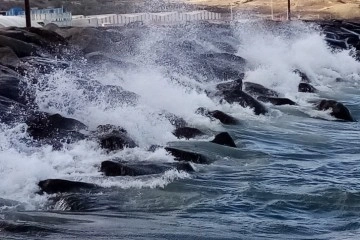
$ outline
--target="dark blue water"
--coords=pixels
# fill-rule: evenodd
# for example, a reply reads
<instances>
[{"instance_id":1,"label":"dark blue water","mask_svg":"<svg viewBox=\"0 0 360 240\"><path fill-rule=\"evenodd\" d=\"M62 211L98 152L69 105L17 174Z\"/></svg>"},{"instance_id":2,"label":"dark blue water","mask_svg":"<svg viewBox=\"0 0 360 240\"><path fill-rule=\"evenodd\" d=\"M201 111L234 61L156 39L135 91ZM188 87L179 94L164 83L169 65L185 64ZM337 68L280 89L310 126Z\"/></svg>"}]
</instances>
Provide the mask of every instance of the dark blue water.
<instances>
[{"instance_id":1,"label":"dark blue water","mask_svg":"<svg viewBox=\"0 0 360 240\"><path fill-rule=\"evenodd\" d=\"M327 113L314 110L306 101L330 96L334 99L343 102L350 110L355 119L360 119L360 63L351 58L347 52L334 52L329 49L318 31L303 24L281 27L277 31L259 28L256 37L250 27L261 27L247 24L230 29L202 30L197 28L187 35L180 29L156 29L140 41L139 47L143 56L127 56L139 65L135 70L97 69L89 73L83 69L84 73L104 84L117 84L140 95L142 99L138 106L113 106L100 97L94 102L88 101L86 94L75 88L73 83L74 73L57 71L44 77L43 81L51 83L37 93L39 104L45 109L77 118L91 127L104 123L121 123L139 143L140 147L134 150L129 149L108 155L102 151L91 141L76 143L60 151L53 151L48 147L31 147L22 145L20 139L27 136L21 130L22 125L15 127L2 126L0 169L1 178L0 189L0 239L357 239L360 233L360 123L336 121ZM206 81L197 75L173 73L175 78L181 78L181 84L168 81L170 66L160 67L152 62L155 42L165 40L174 41L192 38L206 50L216 50L213 37L218 38L215 42L225 42L240 50L236 53L249 61L245 67L246 79L270 86L297 102L299 106L267 107L271 110L266 116L255 116L252 111L235 105L214 103L203 94L192 90L198 87L211 87L216 80ZM214 162L209 165L193 165L196 171L190 174L174 171L152 176L106 178L98 172L99 162L114 157L125 157L133 161L173 161L162 149L151 154L144 149L154 143L168 144L202 153ZM171 110L196 126L211 132L228 131L238 145L236 149L209 143L207 139L188 141L178 141L170 134L172 127L154 115L160 109ZM38 180L57 177L93 182L104 187L102 191L40 196L35 195ZM193 114L194 110L201 106L218 108L238 118L241 123L229 127ZM319 94L297 93L296 78L292 72L293 66L302 67L313 78ZM339 75L348 80L340 83L333 81ZM82 63L73 66L78 72L83 67ZM68 113L70 108L75 109L74 113Z\"/></svg>"}]
</instances>

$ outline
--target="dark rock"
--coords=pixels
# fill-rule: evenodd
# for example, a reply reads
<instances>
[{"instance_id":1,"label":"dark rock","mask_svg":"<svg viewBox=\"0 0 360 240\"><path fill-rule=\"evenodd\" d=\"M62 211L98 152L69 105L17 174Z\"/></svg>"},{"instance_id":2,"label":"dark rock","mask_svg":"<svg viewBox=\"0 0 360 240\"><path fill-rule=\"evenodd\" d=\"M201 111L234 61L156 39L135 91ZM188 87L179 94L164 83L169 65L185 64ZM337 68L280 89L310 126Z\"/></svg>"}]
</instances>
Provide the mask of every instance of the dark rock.
<instances>
[{"instance_id":1,"label":"dark rock","mask_svg":"<svg viewBox=\"0 0 360 240\"><path fill-rule=\"evenodd\" d=\"M346 121L351 121L351 122L355 121L347 107L346 108L343 104L333 100L322 100L316 105L316 109L318 110L325 111L331 109L331 111L330 115L331 115L336 118L339 119Z\"/></svg>"},{"instance_id":2,"label":"dark rock","mask_svg":"<svg viewBox=\"0 0 360 240\"><path fill-rule=\"evenodd\" d=\"M280 98L272 97L260 96L256 99L263 102L269 102L273 104L274 105L295 105L297 104L293 101L287 98Z\"/></svg>"},{"instance_id":3,"label":"dark rock","mask_svg":"<svg viewBox=\"0 0 360 240\"><path fill-rule=\"evenodd\" d=\"M8 47L12 49L19 58L23 57L32 56L37 56L38 54L38 48L37 48L33 45L19 40L1 35L0 36L0 47Z\"/></svg>"},{"instance_id":4,"label":"dark rock","mask_svg":"<svg viewBox=\"0 0 360 240\"><path fill-rule=\"evenodd\" d=\"M318 91L317 89L310 84L308 83L300 83L298 87L298 91L301 92L313 93L317 93Z\"/></svg>"},{"instance_id":5,"label":"dark rock","mask_svg":"<svg viewBox=\"0 0 360 240\"><path fill-rule=\"evenodd\" d=\"M202 107L197 109L196 113L210 118L219 120L222 124L229 125L235 125L239 123L239 121L235 118L223 112L218 110L210 111Z\"/></svg>"},{"instance_id":6,"label":"dark rock","mask_svg":"<svg viewBox=\"0 0 360 240\"><path fill-rule=\"evenodd\" d=\"M12 124L18 122L23 122L30 113L30 111L28 107L15 101L0 95L0 121L1 123Z\"/></svg>"},{"instance_id":7,"label":"dark rock","mask_svg":"<svg viewBox=\"0 0 360 240\"><path fill-rule=\"evenodd\" d=\"M93 184L82 182L73 181L58 179L48 179L39 182L38 185L40 187L41 191L39 192L40 194L46 192L44 193L51 194L58 193L71 192L89 189L93 189L97 187L95 184Z\"/></svg>"},{"instance_id":8,"label":"dark rock","mask_svg":"<svg viewBox=\"0 0 360 240\"><path fill-rule=\"evenodd\" d=\"M221 145L232 147L237 147L234 141L231 137L227 132L223 132L215 136L214 140L210 141L210 142Z\"/></svg>"},{"instance_id":9,"label":"dark rock","mask_svg":"<svg viewBox=\"0 0 360 240\"><path fill-rule=\"evenodd\" d=\"M121 150L125 148L133 148L137 147L137 145L128 135L126 130L120 127L113 126L109 125L103 125L99 126L97 131L95 134L99 140L100 146L104 149L111 151Z\"/></svg>"},{"instance_id":10,"label":"dark rock","mask_svg":"<svg viewBox=\"0 0 360 240\"><path fill-rule=\"evenodd\" d=\"M267 113L267 109L260 103L255 99L246 93L242 91L238 90L229 90L224 91L220 91L215 94L215 96L221 96L223 100L224 100L231 104L236 103L237 103L243 107L248 107L253 108L256 115L265 114Z\"/></svg>"},{"instance_id":11,"label":"dark rock","mask_svg":"<svg viewBox=\"0 0 360 240\"><path fill-rule=\"evenodd\" d=\"M158 174L163 173L168 170L173 169L190 172L194 171L194 170L189 163L180 162L178 163L136 163L138 164L124 162L104 161L101 165L100 171L104 173L105 176L140 176L145 175Z\"/></svg>"},{"instance_id":12,"label":"dark rock","mask_svg":"<svg viewBox=\"0 0 360 240\"><path fill-rule=\"evenodd\" d=\"M49 229L38 226L27 224L29 223L15 223L4 221L0 221L0 232L6 232L14 234L29 234L33 235L40 236L45 233L47 234L51 232L54 232L54 229Z\"/></svg>"},{"instance_id":13,"label":"dark rock","mask_svg":"<svg viewBox=\"0 0 360 240\"><path fill-rule=\"evenodd\" d=\"M168 119L171 124L172 125L176 127L176 128L180 128L185 127L188 125L186 121L182 118L177 116L174 114L168 112L164 112L159 115L166 117L164 118Z\"/></svg>"},{"instance_id":14,"label":"dark rock","mask_svg":"<svg viewBox=\"0 0 360 240\"><path fill-rule=\"evenodd\" d=\"M311 81L308 76L304 73L297 69L296 68L293 72L297 74L301 77L301 82L306 83L310 83Z\"/></svg>"},{"instance_id":15,"label":"dark rock","mask_svg":"<svg viewBox=\"0 0 360 240\"><path fill-rule=\"evenodd\" d=\"M47 42L50 43L54 44L58 44L67 45L67 42L65 38L53 31L45 29L46 28L38 28L32 27L26 29L27 31L35 34L39 36Z\"/></svg>"},{"instance_id":16,"label":"dark rock","mask_svg":"<svg viewBox=\"0 0 360 240\"><path fill-rule=\"evenodd\" d=\"M45 58L41 57L36 57L30 56L32 57L25 57L21 59L22 64L18 67L29 68L29 65L35 68L38 72L39 73L44 74L48 74L52 72L57 69L61 70L65 69L69 67L69 64L66 62L54 59Z\"/></svg>"},{"instance_id":17,"label":"dark rock","mask_svg":"<svg viewBox=\"0 0 360 240\"><path fill-rule=\"evenodd\" d=\"M16 67L20 62L20 60L12 49L8 47L0 47L0 64L8 66L11 66Z\"/></svg>"},{"instance_id":18,"label":"dark rock","mask_svg":"<svg viewBox=\"0 0 360 240\"><path fill-rule=\"evenodd\" d=\"M237 80L226 82L220 83L216 85L216 89L221 91L228 90L242 90L244 74L242 74Z\"/></svg>"},{"instance_id":19,"label":"dark rock","mask_svg":"<svg viewBox=\"0 0 360 240\"><path fill-rule=\"evenodd\" d=\"M63 146L63 144L68 144L85 139L86 136L78 131L84 129L86 129L86 125L74 119L62 117L61 115L57 114L52 115L45 113L37 112L33 112L27 115L25 122L28 125L27 132L33 139L37 140L39 144L48 144L52 146L56 150L60 150Z\"/></svg>"},{"instance_id":20,"label":"dark rock","mask_svg":"<svg viewBox=\"0 0 360 240\"><path fill-rule=\"evenodd\" d=\"M208 159L202 155L198 153L188 151L184 150L177 149L172 147L165 147L165 150L169 152L170 154L174 156L174 160L179 161L186 161L195 163L200 164L208 164L210 163Z\"/></svg>"},{"instance_id":21,"label":"dark rock","mask_svg":"<svg viewBox=\"0 0 360 240\"><path fill-rule=\"evenodd\" d=\"M2 96L23 104L28 104L33 102L34 98L31 94L27 94L25 93L26 83L21 81L19 77L18 76L10 75L0 74L0 96Z\"/></svg>"},{"instance_id":22,"label":"dark rock","mask_svg":"<svg viewBox=\"0 0 360 240\"><path fill-rule=\"evenodd\" d=\"M265 87L260 84L249 82L244 82L244 91L255 97L259 96L274 97L279 97L279 95L276 91L269 89Z\"/></svg>"},{"instance_id":23,"label":"dark rock","mask_svg":"<svg viewBox=\"0 0 360 240\"><path fill-rule=\"evenodd\" d=\"M182 128L178 128L172 133L178 138L184 138L188 139L193 138L195 137L204 135L204 133L198 129L190 127L180 127Z\"/></svg>"}]
</instances>

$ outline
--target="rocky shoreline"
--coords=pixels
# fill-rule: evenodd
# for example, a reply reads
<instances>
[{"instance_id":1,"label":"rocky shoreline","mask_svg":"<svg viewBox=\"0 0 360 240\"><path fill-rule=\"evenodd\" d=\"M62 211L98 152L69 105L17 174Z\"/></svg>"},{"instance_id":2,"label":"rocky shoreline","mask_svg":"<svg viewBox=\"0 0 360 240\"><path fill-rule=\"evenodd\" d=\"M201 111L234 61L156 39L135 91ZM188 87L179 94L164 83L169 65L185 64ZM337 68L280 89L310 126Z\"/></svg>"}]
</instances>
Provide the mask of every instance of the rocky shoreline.
<instances>
[{"instance_id":1,"label":"rocky shoreline","mask_svg":"<svg viewBox=\"0 0 360 240\"><path fill-rule=\"evenodd\" d=\"M106 152L121 151L125 148L135 148L139 146L128 134L129 129L125 129L120 125L101 125L94 129L90 129L84 123L72 118L65 117L59 114L41 111L35 100L36 96L33 86L38 84L38 74L50 74L56 70L69 68L69 61L76 59L83 60L86 67L95 68L106 63L121 68L136 68L136 64L109 54L113 52L121 52L123 56L133 56L137 54L136 44L139 39L139 31L149 32L149 26L130 24L124 27L108 28L61 28L51 25L43 29L35 28L8 28L0 29L0 122L10 126L20 123L26 123L26 134L33 139L29 144L38 146L49 145L55 150L61 150L64 145L87 139L95 141ZM216 101L239 105L252 108L257 115L267 114L268 110L264 103L275 105L297 105L295 101L285 98L275 91L256 83L244 82L243 67L247 60L235 55L230 46L223 45L223 53L211 52L197 56L193 55L196 43L189 41L178 45L171 45L173 50L188 54L190 58L201 59L199 67L223 80L212 89L198 89ZM175 162L169 163L135 165L123 159L110 159L101 163L98 169L106 176L138 176L156 174L172 169L180 171L193 172L192 164L209 164L213 161L200 153L169 146L150 146L148 151L154 151L159 148L163 148L174 157ZM360 60L360 24L346 21L325 21L317 22L324 34L326 40L332 49L351 49L353 56ZM122 101L129 105L136 105L139 97L136 93L111 85L106 85L80 78L77 83L85 91L93 92L95 98L99 93L108 96L109 101ZM39 182L40 193L50 194L100 188L94 184L61 179L45 179ZM169 112L159 114L168 120L174 127L173 134L180 139L190 139L209 134L190 125L183 119ZM313 103L313 108L320 111L330 111L330 115L340 121L355 121L350 112L344 104L330 99L323 99ZM219 110L199 108L196 113L223 124L238 124L239 120ZM312 81L305 72L298 69L293 70L301 79L298 86L299 92L317 93L319 90L312 86ZM234 148L238 147L231 136L225 133L216 133L211 143ZM229 30L229 25L207 23L199 23L205 29L221 29L225 32ZM157 63L171 66L173 58L162 54ZM222 68L218 66L219 60L232 67ZM272 26L283 23L269 21L264 23ZM165 42L159 44L171 44Z\"/></svg>"}]
</instances>

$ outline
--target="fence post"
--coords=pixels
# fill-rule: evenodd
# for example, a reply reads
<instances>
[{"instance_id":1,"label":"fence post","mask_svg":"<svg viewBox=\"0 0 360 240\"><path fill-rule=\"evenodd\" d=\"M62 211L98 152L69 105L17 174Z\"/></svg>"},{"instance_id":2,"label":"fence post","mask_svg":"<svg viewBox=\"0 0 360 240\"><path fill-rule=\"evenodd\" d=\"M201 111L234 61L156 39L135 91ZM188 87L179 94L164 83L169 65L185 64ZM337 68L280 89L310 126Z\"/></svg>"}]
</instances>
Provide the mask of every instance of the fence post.
<instances>
[{"instance_id":1,"label":"fence post","mask_svg":"<svg viewBox=\"0 0 360 240\"><path fill-rule=\"evenodd\" d=\"M292 1L288 0L288 4L287 15L287 20L291 20L291 10L290 7L291 9L290 2Z\"/></svg>"},{"instance_id":2,"label":"fence post","mask_svg":"<svg viewBox=\"0 0 360 240\"><path fill-rule=\"evenodd\" d=\"M26 27L29 27L27 28L31 27L31 13L29 0L25 0L25 11L26 23Z\"/></svg>"}]
</instances>

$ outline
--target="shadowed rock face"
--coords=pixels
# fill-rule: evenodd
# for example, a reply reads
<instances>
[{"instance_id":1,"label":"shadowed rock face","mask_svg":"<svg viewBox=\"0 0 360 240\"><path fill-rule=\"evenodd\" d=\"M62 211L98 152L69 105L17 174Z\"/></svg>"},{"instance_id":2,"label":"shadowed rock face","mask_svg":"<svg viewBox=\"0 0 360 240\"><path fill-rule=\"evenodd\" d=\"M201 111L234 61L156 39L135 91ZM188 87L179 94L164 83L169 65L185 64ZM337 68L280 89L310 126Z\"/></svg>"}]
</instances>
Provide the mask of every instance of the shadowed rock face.
<instances>
[{"instance_id":1,"label":"shadowed rock face","mask_svg":"<svg viewBox=\"0 0 360 240\"><path fill-rule=\"evenodd\" d=\"M278 93L275 91L267 88L259 84L250 82L245 82L244 85L244 91L255 97L259 96L274 97L279 97L279 93Z\"/></svg>"},{"instance_id":2,"label":"shadowed rock face","mask_svg":"<svg viewBox=\"0 0 360 240\"><path fill-rule=\"evenodd\" d=\"M244 73L243 75L242 73L241 77L236 80L233 81L220 83L216 85L216 89L221 91L228 90L242 90L243 84Z\"/></svg>"},{"instance_id":3,"label":"shadowed rock face","mask_svg":"<svg viewBox=\"0 0 360 240\"><path fill-rule=\"evenodd\" d=\"M235 143L231 137L226 131L215 136L214 140L210 141L210 142L221 145L232 147L237 147Z\"/></svg>"},{"instance_id":4,"label":"shadowed rock face","mask_svg":"<svg viewBox=\"0 0 360 240\"><path fill-rule=\"evenodd\" d=\"M297 104L293 101L289 99L285 98L268 97L264 96L260 96L256 99L263 102L269 102L274 105L295 105Z\"/></svg>"},{"instance_id":5,"label":"shadowed rock face","mask_svg":"<svg viewBox=\"0 0 360 240\"><path fill-rule=\"evenodd\" d=\"M331 109L331 113L330 114L336 118L339 119L346 121L351 121L351 122L355 121L350 112L343 104L333 100L322 100L316 105L316 109L324 111Z\"/></svg>"},{"instance_id":6,"label":"shadowed rock face","mask_svg":"<svg viewBox=\"0 0 360 240\"><path fill-rule=\"evenodd\" d=\"M221 98L231 104L236 103L237 103L243 107L248 107L253 108L254 112L256 115L265 114L269 111L264 106L251 96L244 92L239 90L228 90L224 91L221 91L215 94L218 96L223 97Z\"/></svg>"},{"instance_id":7,"label":"shadowed rock face","mask_svg":"<svg viewBox=\"0 0 360 240\"><path fill-rule=\"evenodd\" d=\"M222 124L227 125L235 125L239 123L239 121L235 118L223 112L218 110L210 111L202 107L197 109L196 113L210 118L211 119L215 119L219 120Z\"/></svg>"},{"instance_id":8,"label":"shadowed rock face","mask_svg":"<svg viewBox=\"0 0 360 240\"><path fill-rule=\"evenodd\" d=\"M84 124L77 120L69 118L64 117L59 114L55 114L51 115L44 113L40 113L30 117L26 122L28 126L28 133L33 137L37 139L49 138L57 136L64 134L65 136L68 132L71 136L71 132L75 132L87 128Z\"/></svg>"},{"instance_id":9,"label":"shadowed rock face","mask_svg":"<svg viewBox=\"0 0 360 240\"><path fill-rule=\"evenodd\" d=\"M93 184L82 182L71 181L67 180L57 179L48 179L39 182L38 185L41 189L40 193L44 192L48 194L60 193L77 191L96 188L97 186Z\"/></svg>"},{"instance_id":10,"label":"shadowed rock face","mask_svg":"<svg viewBox=\"0 0 360 240\"><path fill-rule=\"evenodd\" d=\"M297 69L296 68L293 72L299 75L301 79L301 82L306 83L310 83L311 81L309 77L304 73Z\"/></svg>"},{"instance_id":11,"label":"shadowed rock face","mask_svg":"<svg viewBox=\"0 0 360 240\"><path fill-rule=\"evenodd\" d=\"M172 133L178 138L183 138L188 139L193 138L195 137L204 135L204 133L198 129L190 127L180 127L182 128L178 128Z\"/></svg>"},{"instance_id":12,"label":"shadowed rock face","mask_svg":"<svg viewBox=\"0 0 360 240\"><path fill-rule=\"evenodd\" d=\"M125 162L109 161L105 161L101 163L100 171L104 173L105 176L140 176L145 175L158 174L163 173L168 170L173 169L181 170L182 171L193 172L194 170L188 162L166 163L135 163L137 164Z\"/></svg>"},{"instance_id":13,"label":"shadowed rock face","mask_svg":"<svg viewBox=\"0 0 360 240\"><path fill-rule=\"evenodd\" d=\"M298 91L301 92L313 93L317 93L318 91L317 89L310 84L308 83L300 83L298 87Z\"/></svg>"},{"instance_id":14,"label":"shadowed rock face","mask_svg":"<svg viewBox=\"0 0 360 240\"><path fill-rule=\"evenodd\" d=\"M195 163L200 164L210 164L210 161L204 156L198 153L193 152L184 150L177 149L172 147L165 147L165 150L175 157L174 160L179 161L186 161Z\"/></svg>"},{"instance_id":15,"label":"shadowed rock face","mask_svg":"<svg viewBox=\"0 0 360 240\"><path fill-rule=\"evenodd\" d=\"M115 126L111 125L102 125L98 126L97 131L93 133L95 137L99 139L99 143L102 148L111 151L121 150L125 148L133 148L137 147L137 145L128 135L126 130L120 127Z\"/></svg>"}]
</instances>

